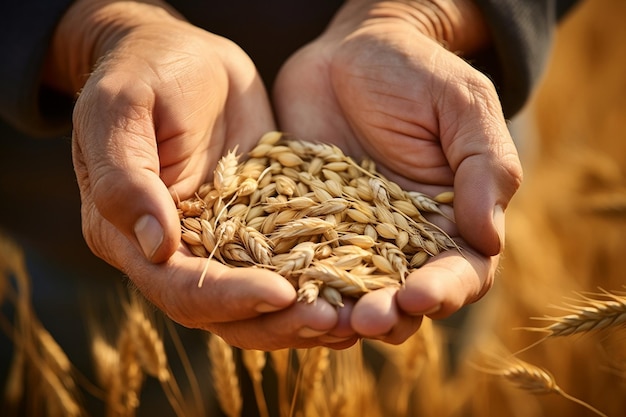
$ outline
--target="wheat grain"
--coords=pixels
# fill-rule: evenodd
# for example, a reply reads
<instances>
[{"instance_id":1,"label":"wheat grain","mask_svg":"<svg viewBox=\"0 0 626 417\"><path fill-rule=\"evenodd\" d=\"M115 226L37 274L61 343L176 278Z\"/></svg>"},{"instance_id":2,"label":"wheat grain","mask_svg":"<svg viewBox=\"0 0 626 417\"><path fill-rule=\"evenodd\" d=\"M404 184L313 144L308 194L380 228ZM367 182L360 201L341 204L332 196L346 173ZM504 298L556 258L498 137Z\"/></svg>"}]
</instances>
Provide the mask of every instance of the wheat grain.
<instances>
[{"instance_id":1,"label":"wheat grain","mask_svg":"<svg viewBox=\"0 0 626 417\"><path fill-rule=\"evenodd\" d=\"M300 290L298 299L313 303L319 295L338 306L343 304L338 294L358 297L382 285L400 285L412 270L420 267L432 256L449 249L459 249L451 239L422 216L422 212L441 213L438 200L416 192L406 192L398 185L380 175L372 161L365 160L360 165L332 145L299 141L278 132L268 132L248 154L248 159L240 163L235 150L228 152L219 162L212 182L199 187L196 197L178 204L183 241L194 255L212 258L233 266L258 266L272 269L286 278ZM343 253L332 250L341 246L360 247L361 253L350 249ZM451 201L450 195L439 195L439 201Z\"/></svg>"}]
</instances>

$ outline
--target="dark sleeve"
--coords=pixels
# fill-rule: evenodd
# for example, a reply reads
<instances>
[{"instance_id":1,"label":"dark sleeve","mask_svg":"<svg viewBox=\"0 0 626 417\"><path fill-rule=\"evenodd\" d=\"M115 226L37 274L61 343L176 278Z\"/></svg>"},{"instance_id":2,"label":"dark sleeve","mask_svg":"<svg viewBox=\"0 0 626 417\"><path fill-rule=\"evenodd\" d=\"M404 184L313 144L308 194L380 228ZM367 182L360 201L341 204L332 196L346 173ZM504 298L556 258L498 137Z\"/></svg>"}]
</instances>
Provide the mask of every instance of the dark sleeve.
<instances>
[{"instance_id":1,"label":"dark sleeve","mask_svg":"<svg viewBox=\"0 0 626 417\"><path fill-rule=\"evenodd\" d=\"M551 44L553 32L558 22L577 2L576 0L475 0L477 6L481 9L490 29L493 45L492 49L479 54L473 61L474 65L492 79L500 96L506 117L512 117L522 108L543 71Z\"/></svg>"},{"instance_id":2,"label":"dark sleeve","mask_svg":"<svg viewBox=\"0 0 626 417\"><path fill-rule=\"evenodd\" d=\"M36 136L50 136L67 133L71 119L72 98L59 96L54 92L41 87L41 73L51 37L58 22L73 0L23 0L5 2L0 13L0 55L3 59L0 63L0 118L20 131Z\"/></svg>"}]
</instances>

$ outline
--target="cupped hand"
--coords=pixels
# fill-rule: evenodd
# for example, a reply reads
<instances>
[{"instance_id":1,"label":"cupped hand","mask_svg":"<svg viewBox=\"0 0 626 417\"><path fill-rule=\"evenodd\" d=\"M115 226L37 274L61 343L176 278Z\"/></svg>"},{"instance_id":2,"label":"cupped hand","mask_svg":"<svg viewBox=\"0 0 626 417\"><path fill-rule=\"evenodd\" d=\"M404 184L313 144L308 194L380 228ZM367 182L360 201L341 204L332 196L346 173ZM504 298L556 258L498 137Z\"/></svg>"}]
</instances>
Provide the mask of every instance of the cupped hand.
<instances>
[{"instance_id":1,"label":"cupped hand","mask_svg":"<svg viewBox=\"0 0 626 417\"><path fill-rule=\"evenodd\" d=\"M464 251L448 251L431 259L426 265L412 273L400 290L380 290L367 294L357 301L350 313L349 324L358 335L399 343L418 329L422 315L443 318L482 297L491 287L504 240L504 210L520 184L522 174L518 156L504 120L498 96L489 80L460 57L448 51L424 31L413 11L407 15L406 3L395 9L392 2L383 2L381 6L371 7L357 25L352 24L362 11L351 9L350 3L322 36L295 54L283 67L277 79L273 92L279 128L305 140L333 142L354 158L367 156L373 159L382 173L405 188L433 195L445 191L454 191L454 225L441 223Z\"/></svg>"},{"instance_id":2,"label":"cupped hand","mask_svg":"<svg viewBox=\"0 0 626 417\"><path fill-rule=\"evenodd\" d=\"M336 326L341 319L335 309L323 302L312 305L296 303L296 292L285 279L270 271L248 268L230 268L212 260L202 286L197 285L207 260L193 256L181 243L179 219L174 200L188 198L209 178L220 157L237 146L240 153L245 152L267 131L274 129L275 125L265 90L252 62L242 50L230 41L199 29L151 5L128 2L111 2L108 6L109 18L103 37L95 44L107 49L82 89L74 110L73 158L82 200L83 231L86 241L94 253L125 273L144 296L178 323L215 332L233 345L266 350L287 347L305 347L322 343L317 338ZM339 342L350 345L357 340L353 338Z\"/></svg>"}]
</instances>

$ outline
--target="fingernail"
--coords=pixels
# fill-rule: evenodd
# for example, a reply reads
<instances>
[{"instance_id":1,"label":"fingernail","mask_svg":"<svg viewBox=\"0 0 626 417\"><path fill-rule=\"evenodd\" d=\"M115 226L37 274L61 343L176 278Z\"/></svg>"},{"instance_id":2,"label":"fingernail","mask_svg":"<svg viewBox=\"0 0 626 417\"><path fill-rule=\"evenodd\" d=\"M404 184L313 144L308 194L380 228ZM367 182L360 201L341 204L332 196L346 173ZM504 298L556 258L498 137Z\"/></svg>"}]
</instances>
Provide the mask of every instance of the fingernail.
<instances>
[{"instance_id":1,"label":"fingernail","mask_svg":"<svg viewBox=\"0 0 626 417\"><path fill-rule=\"evenodd\" d=\"M151 215L146 214L140 217L135 224L134 228L134 232L137 239L145 256L150 261L163 241L163 229L157 219Z\"/></svg>"},{"instance_id":2,"label":"fingernail","mask_svg":"<svg viewBox=\"0 0 626 417\"><path fill-rule=\"evenodd\" d=\"M298 331L298 335L301 337L306 338L312 338L317 337L323 335L327 333L327 331L322 331L313 329L309 327L303 327Z\"/></svg>"},{"instance_id":3,"label":"fingernail","mask_svg":"<svg viewBox=\"0 0 626 417\"><path fill-rule=\"evenodd\" d=\"M420 314L427 316L425 315L428 315L433 314L437 312L442 308L441 304L437 304L430 309Z\"/></svg>"},{"instance_id":4,"label":"fingernail","mask_svg":"<svg viewBox=\"0 0 626 417\"><path fill-rule=\"evenodd\" d=\"M279 310L283 308L279 307L263 302L260 302L262 303L257 304L255 308L256 311L260 313L265 313L274 312Z\"/></svg>"},{"instance_id":5,"label":"fingernail","mask_svg":"<svg viewBox=\"0 0 626 417\"><path fill-rule=\"evenodd\" d=\"M503 251L505 240L505 220L504 211L502 207L498 205L495 205L493 213L493 220L494 226L499 238L500 247L499 252Z\"/></svg>"},{"instance_id":6,"label":"fingernail","mask_svg":"<svg viewBox=\"0 0 626 417\"><path fill-rule=\"evenodd\" d=\"M324 336L319 337L319 341L322 343L332 344L337 343L344 342L353 338L353 336L347 337L342 337L326 335Z\"/></svg>"}]
</instances>

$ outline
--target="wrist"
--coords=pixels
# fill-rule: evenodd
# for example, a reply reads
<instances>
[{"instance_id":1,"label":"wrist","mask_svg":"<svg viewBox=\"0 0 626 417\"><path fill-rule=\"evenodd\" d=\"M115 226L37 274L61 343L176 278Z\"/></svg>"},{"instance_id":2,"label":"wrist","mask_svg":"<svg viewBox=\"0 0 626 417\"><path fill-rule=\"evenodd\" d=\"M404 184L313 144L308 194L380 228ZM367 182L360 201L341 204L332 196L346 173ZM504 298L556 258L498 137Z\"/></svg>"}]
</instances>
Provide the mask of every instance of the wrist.
<instances>
[{"instance_id":1,"label":"wrist","mask_svg":"<svg viewBox=\"0 0 626 417\"><path fill-rule=\"evenodd\" d=\"M329 27L329 32L345 36L357 28L372 23L395 20L407 25L434 40L449 50L462 56L470 56L490 45L490 37L487 25L481 11L472 0L351 0L343 7Z\"/></svg>"},{"instance_id":2,"label":"wrist","mask_svg":"<svg viewBox=\"0 0 626 417\"><path fill-rule=\"evenodd\" d=\"M67 11L55 29L50 45L43 74L43 83L56 90L71 95L78 93L100 59L113 49L122 37L137 27L149 24L159 25L182 19L174 10L159 0L142 2L111 0L77 0Z\"/></svg>"}]
</instances>

